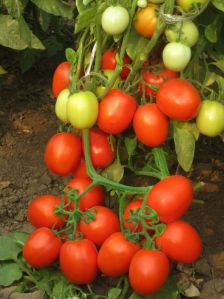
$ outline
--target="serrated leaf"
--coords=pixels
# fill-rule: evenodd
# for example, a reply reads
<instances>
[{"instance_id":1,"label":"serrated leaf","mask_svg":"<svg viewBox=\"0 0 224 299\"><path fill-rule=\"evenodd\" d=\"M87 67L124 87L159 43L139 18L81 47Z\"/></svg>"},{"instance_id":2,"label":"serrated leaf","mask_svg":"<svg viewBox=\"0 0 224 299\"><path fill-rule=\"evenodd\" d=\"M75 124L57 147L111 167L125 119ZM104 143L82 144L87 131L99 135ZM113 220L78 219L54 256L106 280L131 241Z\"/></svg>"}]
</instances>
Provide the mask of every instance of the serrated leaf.
<instances>
[{"instance_id":1,"label":"serrated leaf","mask_svg":"<svg viewBox=\"0 0 224 299\"><path fill-rule=\"evenodd\" d=\"M1 265L0 270L0 285L5 287L11 285L14 281L18 280L22 277L22 273L18 265L19 264L13 263L9 263Z\"/></svg>"},{"instance_id":2,"label":"serrated leaf","mask_svg":"<svg viewBox=\"0 0 224 299\"><path fill-rule=\"evenodd\" d=\"M102 176L108 179L116 182L120 182L123 177L124 173L124 168L117 159L111 165L104 169L101 173Z\"/></svg>"},{"instance_id":3,"label":"serrated leaf","mask_svg":"<svg viewBox=\"0 0 224 299\"><path fill-rule=\"evenodd\" d=\"M119 288L112 288L108 291L108 295L107 298L110 299L118 299L120 294L121 294L122 290Z\"/></svg>"},{"instance_id":4,"label":"serrated leaf","mask_svg":"<svg viewBox=\"0 0 224 299\"><path fill-rule=\"evenodd\" d=\"M218 9L224 12L224 1L222 0L212 0L212 4Z\"/></svg>"},{"instance_id":5,"label":"serrated leaf","mask_svg":"<svg viewBox=\"0 0 224 299\"><path fill-rule=\"evenodd\" d=\"M18 0L17 1L13 0L3 0L3 3L7 9L8 13L13 17L18 19L22 14L23 12L24 7L22 2Z\"/></svg>"},{"instance_id":6,"label":"serrated leaf","mask_svg":"<svg viewBox=\"0 0 224 299\"><path fill-rule=\"evenodd\" d=\"M177 159L180 165L183 169L185 171L189 171L192 165L194 157L195 149L195 139L193 134L189 131L181 128L175 127L174 130L174 138L175 150L177 155Z\"/></svg>"},{"instance_id":7,"label":"serrated leaf","mask_svg":"<svg viewBox=\"0 0 224 299\"><path fill-rule=\"evenodd\" d=\"M31 0L36 6L46 12L57 16L61 16L65 18L71 19L73 15L72 8L69 4L63 1L59 0Z\"/></svg>"}]
</instances>

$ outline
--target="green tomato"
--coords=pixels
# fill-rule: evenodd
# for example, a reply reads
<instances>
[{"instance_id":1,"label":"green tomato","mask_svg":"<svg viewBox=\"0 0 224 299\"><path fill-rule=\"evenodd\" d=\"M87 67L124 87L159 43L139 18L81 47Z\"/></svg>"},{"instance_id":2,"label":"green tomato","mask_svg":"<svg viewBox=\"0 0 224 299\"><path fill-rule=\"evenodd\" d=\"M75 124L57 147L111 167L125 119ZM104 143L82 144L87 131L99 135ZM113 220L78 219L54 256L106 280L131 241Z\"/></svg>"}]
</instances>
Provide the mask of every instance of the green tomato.
<instances>
[{"instance_id":1,"label":"green tomato","mask_svg":"<svg viewBox=\"0 0 224 299\"><path fill-rule=\"evenodd\" d=\"M186 67L190 60L191 56L191 48L181 43L174 42L170 42L172 43L169 43L164 47L162 55L164 64L168 69L175 71L182 71Z\"/></svg>"},{"instance_id":2,"label":"green tomato","mask_svg":"<svg viewBox=\"0 0 224 299\"><path fill-rule=\"evenodd\" d=\"M95 123L97 119L98 113L98 102L97 98L95 94L89 91L81 91L71 95L68 100L67 107L67 113L69 122L76 128L78 129L91 128Z\"/></svg>"},{"instance_id":3,"label":"green tomato","mask_svg":"<svg viewBox=\"0 0 224 299\"><path fill-rule=\"evenodd\" d=\"M169 42L177 42L179 41L189 47L191 47L195 45L198 40L199 36L199 32L197 26L191 21L186 21L182 23L178 23L170 25L165 31L165 33L166 37Z\"/></svg>"},{"instance_id":4,"label":"green tomato","mask_svg":"<svg viewBox=\"0 0 224 299\"><path fill-rule=\"evenodd\" d=\"M208 2L208 0L176 0L176 4L179 6L186 12L191 11L196 9L194 8L198 5L202 5Z\"/></svg>"},{"instance_id":5,"label":"green tomato","mask_svg":"<svg viewBox=\"0 0 224 299\"><path fill-rule=\"evenodd\" d=\"M221 103L216 101L208 100L204 100L201 105L198 115L197 114L196 122L199 132L207 136L212 137L218 136L220 134L224 131L224 105Z\"/></svg>"},{"instance_id":6,"label":"green tomato","mask_svg":"<svg viewBox=\"0 0 224 299\"><path fill-rule=\"evenodd\" d=\"M59 94L56 100L55 107L55 111L56 115L60 121L61 120L65 124L69 122L67 114L67 105L68 99L70 95L70 93L69 89L63 89Z\"/></svg>"},{"instance_id":7,"label":"green tomato","mask_svg":"<svg viewBox=\"0 0 224 299\"><path fill-rule=\"evenodd\" d=\"M102 27L106 33L110 34L111 35L118 35L124 32L126 29L129 23L129 14L127 10L124 7L120 6L110 6L103 12L101 21Z\"/></svg>"},{"instance_id":8,"label":"green tomato","mask_svg":"<svg viewBox=\"0 0 224 299\"><path fill-rule=\"evenodd\" d=\"M140 8L145 8L146 7L148 3L147 4L147 0L138 0L137 2L137 6Z\"/></svg>"}]
</instances>

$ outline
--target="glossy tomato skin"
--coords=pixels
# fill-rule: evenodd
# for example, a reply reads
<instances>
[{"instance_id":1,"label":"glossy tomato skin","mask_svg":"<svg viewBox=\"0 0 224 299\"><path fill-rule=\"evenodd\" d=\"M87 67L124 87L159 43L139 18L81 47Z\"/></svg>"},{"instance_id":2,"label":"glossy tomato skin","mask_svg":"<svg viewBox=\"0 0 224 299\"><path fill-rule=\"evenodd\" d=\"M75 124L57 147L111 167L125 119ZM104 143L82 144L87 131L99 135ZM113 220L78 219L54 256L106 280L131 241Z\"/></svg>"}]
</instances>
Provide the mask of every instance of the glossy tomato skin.
<instances>
[{"instance_id":1,"label":"glossy tomato skin","mask_svg":"<svg viewBox=\"0 0 224 299\"><path fill-rule=\"evenodd\" d=\"M123 224L125 228L129 228L131 232L141 231L142 230L142 226L141 225L136 223L133 221L125 221L131 216L131 212L135 212L141 208L142 204L142 200L138 199L137 199L128 203L124 210L124 212L123 216L124 222Z\"/></svg>"},{"instance_id":2,"label":"glossy tomato skin","mask_svg":"<svg viewBox=\"0 0 224 299\"><path fill-rule=\"evenodd\" d=\"M200 237L196 230L188 223L184 221L178 220L168 224L163 234L157 237L156 241L157 247L161 249L170 259L176 261L176 262L191 263L198 259L202 252L202 242Z\"/></svg>"},{"instance_id":3,"label":"glossy tomato skin","mask_svg":"<svg viewBox=\"0 0 224 299\"><path fill-rule=\"evenodd\" d=\"M63 132L64 133L58 133L52 136L48 142L45 149L44 158L47 167L54 173L60 175L66 175L70 173L78 164L80 160L82 147L80 137L76 135L71 133L67 133Z\"/></svg>"},{"instance_id":4,"label":"glossy tomato skin","mask_svg":"<svg viewBox=\"0 0 224 299\"><path fill-rule=\"evenodd\" d=\"M135 30L141 35L147 37L151 37L155 31L158 19L156 14L156 10L158 6L153 4L149 4L147 7L138 10L135 17L134 26Z\"/></svg>"},{"instance_id":5,"label":"glossy tomato skin","mask_svg":"<svg viewBox=\"0 0 224 299\"><path fill-rule=\"evenodd\" d=\"M105 193L103 187L99 185L97 185L92 188L83 196L81 198L79 202L79 210L84 211L97 205L103 205L105 196ZM67 185L65 189L65 190L69 192L69 187L71 187L77 190L79 195L80 194L84 191L86 187L90 185L92 181L90 178L84 178L79 177L72 179ZM74 209L74 203L71 203L70 209ZM67 202L68 198L66 195L65 199Z\"/></svg>"},{"instance_id":6,"label":"glossy tomato skin","mask_svg":"<svg viewBox=\"0 0 224 299\"><path fill-rule=\"evenodd\" d=\"M111 89L101 101L99 105L99 111L97 124L101 130L109 134L118 134L122 132L127 129L131 122L133 118L134 114L136 110L136 102L135 98L129 95L118 89Z\"/></svg>"},{"instance_id":7,"label":"glossy tomato skin","mask_svg":"<svg viewBox=\"0 0 224 299\"><path fill-rule=\"evenodd\" d=\"M116 232L120 231L119 219L116 213L115 213L110 209L106 207L102 206L95 206L88 211L94 215L96 212L95 219L87 223L84 219L81 219L79 223L79 230L82 234L83 232L84 237L92 241L95 245L100 246L101 246L106 239L112 234Z\"/></svg>"},{"instance_id":8,"label":"glossy tomato skin","mask_svg":"<svg viewBox=\"0 0 224 299\"><path fill-rule=\"evenodd\" d=\"M172 119L184 121L190 120L194 118L197 114L199 110L201 102L200 94L197 90L191 83L186 80L178 78L174 78L169 80L162 85L158 92L156 96L156 102L160 110L166 115Z\"/></svg>"},{"instance_id":9,"label":"glossy tomato skin","mask_svg":"<svg viewBox=\"0 0 224 299\"><path fill-rule=\"evenodd\" d=\"M79 178L77 177L82 178L89 178L87 171L87 169L85 159L82 155L79 163L72 172L72 174L75 176L73 177Z\"/></svg>"},{"instance_id":10,"label":"glossy tomato skin","mask_svg":"<svg viewBox=\"0 0 224 299\"><path fill-rule=\"evenodd\" d=\"M224 131L224 105L221 103L217 101L207 100L203 100L199 112L196 119L197 129L198 127L199 132L207 136L212 137L218 136L220 134Z\"/></svg>"},{"instance_id":11,"label":"glossy tomato skin","mask_svg":"<svg viewBox=\"0 0 224 299\"><path fill-rule=\"evenodd\" d=\"M71 83L70 77L69 74L71 65L69 62L65 61L58 65L55 71L54 71L52 83L52 90L54 97L57 97L62 90L69 87Z\"/></svg>"},{"instance_id":12,"label":"glossy tomato skin","mask_svg":"<svg viewBox=\"0 0 224 299\"><path fill-rule=\"evenodd\" d=\"M40 227L42 228L39 228L33 232L31 234L26 241L23 248L23 256L28 263L30 265L35 268L40 268L48 266L54 262L56 261L59 256L60 249L62 245L62 243L49 228L45 227Z\"/></svg>"},{"instance_id":13,"label":"glossy tomato skin","mask_svg":"<svg viewBox=\"0 0 224 299\"><path fill-rule=\"evenodd\" d=\"M27 214L29 222L35 227L37 228L41 227L56 228L63 226L64 222L62 218L61 217L56 215L55 210L55 208L61 204L61 200L60 198L50 194L46 195L41 195L34 198L30 203L27 210Z\"/></svg>"},{"instance_id":14,"label":"glossy tomato skin","mask_svg":"<svg viewBox=\"0 0 224 299\"><path fill-rule=\"evenodd\" d=\"M148 295L153 293L159 290L163 285L165 283L169 273L170 267L169 261L165 254L162 252L149 249L140 249L134 256L131 261L129 271L129 278L130 284L134 291L142 295Z\"/></svg>"},{"instance_id":15,"label":"glossy tomato skin","mask_svg":"<svg viewBox=\"0 0 224 299\"><path fill-rule=\"evenodd\" d=\"M135 253L140 249L139 245L129 241L125 239L124 235L120 232L116 232L106 239L100 248L97 260L98 267L102 273L108 276L117 277L128 273L130 263Z\"/></svg>"},{"instance_id":16,"label":"glossy tomato skin","mask_svg":"<svg viewBox=\"0 0 224 299\"><path fill-rule=\"evenodd\" d=\"M168 134L169 126L169 121L167 117L161 112L155 103L149 104L144 104L139 106L136 111L134 116L133 123L134 130L137 137L144 145L149 146L157 146L163 143L166 139Z\"/></svg>"},{"instance_id":17,"label":"glossy tomato skin","mask_svg":"<svg viewBox=\"0 0 224 299\"><path fill-rule=\"evenodd\" d=\"M116 51L113 49L109 49L103 53L101 64L101 69L104 70L114 70L116 67L117 62L116 59ZM123 66L122 70L120 74L121 79L124 80L126 79L130 71L130 70L127 66ZM127 54L125 54L123 60L123 64L126 65L130 64L131 62L131 60Z\"/></svg>"},{"instance_id":18,"label":"glossy tomato skin","mask_svg":"<svg viewBox=\"0 0 224 299\"><path fill-rule=\"evenodd\" d=\"M70 241L65 242L61 248L60 255L60 267L63 273L68 280L73 283L78 284L88 284L92 282L95 278L97 274L97 250L95 246L92 241L85 239L80 240Z\"/></svg>"},{"instance_id":19,"label":"glossy tomato skin","mask_svg":"<svg viewBox=\"0 0 224 299\"><path fill-rule=\"evenodd\" d=\"M161 221L165 223L169 223L178 220L189 208L192 202L193 198L193 187L191 181L185 177L180 175L172 175L174 176L169 176L163 179L153 186L148 195L147 200L147 205L149 206L157 212L159 217Z\"/></svg>"},{"instance_id":20,"label":"glossy tomato skin","mask_svg":"<svg viewBox=\"0 0 224 299\"><path fill-rule=\"evenodd\" d=\"M109 135L97 128L93 128L89 130L90 142L90 154L93 166L96 168L104 168L110 165L113 161L115 157L115 151L113 150L109 140ZM83 143L83 148L84 146L84 141Z\"/></svg>"}]
</instances>

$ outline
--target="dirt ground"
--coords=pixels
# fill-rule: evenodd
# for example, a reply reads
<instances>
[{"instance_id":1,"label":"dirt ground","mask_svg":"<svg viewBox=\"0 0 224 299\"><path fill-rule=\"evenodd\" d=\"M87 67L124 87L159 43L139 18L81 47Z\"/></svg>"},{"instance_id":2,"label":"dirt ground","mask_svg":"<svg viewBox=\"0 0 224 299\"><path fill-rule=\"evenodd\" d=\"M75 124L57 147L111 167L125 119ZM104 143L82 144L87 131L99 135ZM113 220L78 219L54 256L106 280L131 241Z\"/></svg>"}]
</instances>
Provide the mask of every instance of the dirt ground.
<instances>
[{"instance_id":1,"label":"dirt ground","mask_svg":"<svg viewBox=\"0 0 224 299\"><path fill-rule=\"evenodd\" d=\"M33 229L26 221L26 210L29 201L37 195L49 193L59 194L59 188L69 181L69 177L58 177L50 173L44 165L43 155L45 146L50 136L56 132L58 125L54 112L54 100L51 94L51 80L53 69L46 65L46 69L34 69L23 75L10 73L0 79L0 221L0 233L6 233L15 229L29 231ZM188 266L178 265L180 280L180 284L188 290L192 285L202 292L199 298L210 299L224 299L224 165L223 144L220 138L210 139L200 138L196 151L196 155L194 167L189 175L194 182L202 181L206 184L196 195L197 200L201 200L205 203L195 203L184 218L191 222L198 230L203 240L204 249L202 258L196 263Z\"/></svg>"}]
</instances>

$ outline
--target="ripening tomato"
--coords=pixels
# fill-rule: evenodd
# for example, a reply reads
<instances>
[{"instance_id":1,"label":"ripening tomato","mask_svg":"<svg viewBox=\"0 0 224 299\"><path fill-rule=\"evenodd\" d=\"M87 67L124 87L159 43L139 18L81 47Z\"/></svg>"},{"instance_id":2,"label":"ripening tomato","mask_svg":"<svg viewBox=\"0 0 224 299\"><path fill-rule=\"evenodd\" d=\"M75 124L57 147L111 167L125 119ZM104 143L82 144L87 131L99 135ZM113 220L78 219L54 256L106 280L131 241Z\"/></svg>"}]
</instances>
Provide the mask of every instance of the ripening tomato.
<instances>
[{"instance_id":1,"label":"ripening tomato","mask_svg":"<svg viewBox=\"0 0 224 299\"><path fill-rule=\"evenodd\" d=\"M92 241L85 239L81 239L83 240L68 241L63 244L61 248L60 255L60 268L67 279L71 282L77 284L88 284L92 282L95 278L97 274L97 249Z\"/></svg>"},{"instance_id":2,"label":"ripening tomato","mask_svg":"<svg viewBox=\"0 0 224 299\"><path fill-rule=\"evenodd\" d=\"M176 4L182 8L185 12L187 12L195 10L196 5L197 7L202 5L208 2L208 0L176 0Z\"/></svg>"},{"instance_id":3,"label":"ripening tomato","mask_svg":"<svg viewBox=\"0 0 224 299\"><path fill-rule=\"evenodd\" d=\"M97 205L103 205L105 196L104 188L99 185L97 185L92 188L83 196L81 198L79 202L79 210L84 211ZM78 190L77 191L78 195L82 193L92 182L93 181L89 178L84 178L79 177L72 179L66 186L64 191L69 192L70 188ZM72 202L70 206L71 209L74 209L74 202ZM68 201L68 196L66 196L64 200Z\"/></svg>"},{"instance_id":4,"label":"ripening tomato","mask_svg":"<svg viewBox=\"0 0 224 299\"><path fill-rule=\"evenodd\" d=\"M79 178L77 177L82 178L89 178L87 171L87 169L85 159L82 155L79 163L77 167L75 167L75 168L72 172L72 174L75 176L73 177Z\"/></svg>"},{"instance_id":5,"label":"ripening tomato","mask_svg":"<svg viewBox=\"0 0 224 299\"><path fill-rule=\"evenodd\" d=\"M67 123L69 122L67 114L67 105L68 99L70 95L70 93L69 89L65 89L61 91L57 97L55 105L55 113L59 120L66 124Z\"/></svg>"},{"instance_id":6,"label":"ripening tomato","mask_svg":"<svg viewBox=\"0 0 224 299\"><path fill-rule=\"evenodd\" d=\"M82 147L81 140L79 136L75 134L62 132L63 133L58 133L53 135L48 142L45 149L44 158L47 167L54 173L60 175L66 175L70 173L78 164L80 160L81 156Z\"/></svg>"},{"instance_id":7,"label":"ripening tomato","mask_svg":"<svg viewBox=\"0 0 224 299\"><path fill-rule=\"evenodd\" d=\"M197 127L200 133L210 137L214 137L219 135L220 134L224 131L224 106L221 102L209 100L203 100L198 114L196 120Z\"/></svg>"},{"instance_id":8,"label":"ripening tomato","mask_svg":"<svg viewBox=\"0 0 224 299\"><path fill-rule=\"evenodd\" d=\"M116 51L113 49L109 49L103 53L101 63L101 69L104 70L114 70L116 67L117 62L116 59ZM122 70L120 74L121 79L124 80L126 79L130 71L130 70L127 66L123 66ZM123 60L123 64L125 65L129 65L131 62L131 60L127 54L125 54Z\"/></svg>"},{"instance_id":9,"label":"ripening tomato","mask_svg":"<svg viewBox=\"0 0 224 299\"><path fill-rule=\"evenodd\" d=\"M116 213L114 212L110 209L106 207L102 206L94 206L94 207L88 210L88 212L94 215L95 215L95 219L89 222L86 222L83 218L80 220L78 228L81 233L83 233L84 237L90 240L96 244L97 246L101 246L106 239L112 234L116 232L120 231L119 219Z\"/></svg>"},{"instance_id":10,"label":"ripening tomato","mask_svg":"<svg viewBox=\"0 0 224 299\"><path fill-rule=\"evenodd\" d=\"M52 90L54 97L57 97L62 90L67 88L69 87L71 83L70 76L69 74L71 65L69 62L66 61L59 64L54 72L53 76L52 85Z\"/></svg>"},{"instance_id":11,"label":"ripening tomato","mask_svg":"<svg viewBox=\"0 0 224 299\"><path fill-rule=\"evenodd\" d=\"M136 111L134 116L133 123L134 130L137 137L144 145L151 146L157 146L161 144L166 140L168 133L169 125L169 121L167 117L160 111L155 103L150 104L144 104L139 106Z\"/></svg>"},{"instance_id":12,"label":"ripening tomato","mask_svg":"<svg viewBox=\"0 0 224 299\"><path fill-rule=\"evenodd\" d=\"M41 195L34 198L30 203L28 207L27 212L28 219L31 224L37 228L41 227L56 228L63 226L64 222L62 218L55 213L55 208L61 204L61 198L55 196L50 194L46 195Z\"/></svg>"},{"instance_id":13,"label":"ripening tomato","mask_svg":"<svg viewBox=\"0 0 224 299\"><path fill-rule=\"evenodd\" d=\"M134 27L137 32L141 35L147 37L151 37L155 31L156 29L158 19L157 15L156 10L158 7L157 5L153 4L149 4L147 7L140 9L136 12L134 23Z\"/></svg>"},{"instance_id":14,"label":"ripening tomato","mask_svg":"<svg viewBox=\"0 0 224 299\"><path fill-rule=\"evenodd\" d=\"M137 211L141 208L142 204L142 200L138 199L137 199L128 203L124 210L123 218L124 220L123 224L125 228L129 228L131 232L141 231L142 229L142 228L141 224L137 224L136 222L132 221L127 221L131 216L132 213L137 213Z\"/></svg>"},{"instance_id":15,"label":"ripening tomato","mask_svg":"<svg viewBox=\"0 0 224 299\"><path fill-rule=\"evenodd\" d=\"M193 186L191 181L187 178L183 176L179 175L172 175L174 176L169 176L163 179L153 186L148 195L147 200L147 204L158 213L160 220L165 223L169 223L179 219L189 208L192 202L193 198Z\"/></svg>"},{"instance_id":16,"label":"ripening tomato","mask_svg":"<svg viewBox=\"0 0 224 299\"><path fill-rule=\"evenodd\" d=\"M118 134L122 132L127 129L131 122L133 118L136 108L136 102L135 98L127 94L120 90L116 89L111 89L101 101L99 105L99 111L97 124L101 130L109 134Z\"/></svg>"},{"instance_id":17,"label":"ripening tomato","mask_svg":"<svg viewBox=\"0 0 224 299\"><path fill-rule=\"evenodd\" d=\"M40 268L48 266L54 262L56 261L59 256L60 249L62 245L62 243L60 239L56 237L56 236L49 228L45 227L41 227L31 233L31 234L25 242L23 249L23 256L28 263L30 265L35 268Z\"/></svg>"},{"instance_id":18,"label":"ripening tomato","mask_svg":"<svg viewBox=\"0 0 224 299\"><path fill-rule=\"evenodd\" d=\"M170 268L170 264L168 259L166 255L162 252L154 250L148 249L140 249L134 256L131 261L129 271L129 278L130 284L134 291L142 295L148 295L153 293L159 290L167 280Z\"/></svg>"},{"instance_id":19,"label":"ripening tomato","mask_svg":"<svg viewBox=\"0 0 224 299\"><path fill-rule=\"evenodd\" d=\"M158 92L156 96L156 102L160 110L166 115L172 119L185 121L193 119L197 114L200 107L201 101L200 95L198 91L191 83L186 80L178 78L174 78L169 80L162 85Z\"/></svg>"},{"instance_id":20,"label":"ripening tomato","mask_svg":"<svg viewBox=\"0 0 224 299\"><path fill-rule=\"evenodd\" d=\"M113 161L115 157L115 152L110 143L109 136L109 135L97 128L93 128L89 130L90 142L90 154L92 163L95 168L104 168L110 165ZM84 147L84 142L83 145Z\"/></svg>"},{"instance_id":21,"label":"ripening tomato","mask_svg":"<svg viewBox=\"0 0 224 299\"><path fill-rule=\"evenodd\" d=\"M168 224L165 230L156 240L157 247L161 249L169 258L177 262L189 263L193 262L199 258L202 252L202 242L200 237L196 230L188 223L184 221L179 220Z\"/></svg>"},{"instance_id":22,"label":"ripening tomato","mask_svg":"<svg viewBox=\"0 0 224 299\"><path fill-rule=\"evenodd\" d=\"M99 251L97 261L98 267L102 273L108 276L114 277L118 277L127 273L129 268L130 263L135 253L140 249L139 245L129 241L125 238L122 232L116 232L106 239L102 245Z\"/></svg>"}]
</instances>

